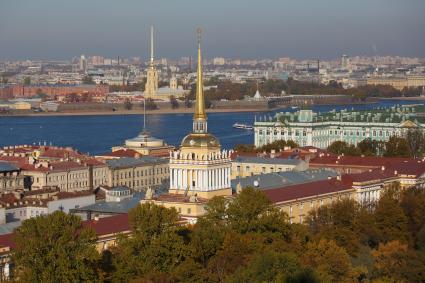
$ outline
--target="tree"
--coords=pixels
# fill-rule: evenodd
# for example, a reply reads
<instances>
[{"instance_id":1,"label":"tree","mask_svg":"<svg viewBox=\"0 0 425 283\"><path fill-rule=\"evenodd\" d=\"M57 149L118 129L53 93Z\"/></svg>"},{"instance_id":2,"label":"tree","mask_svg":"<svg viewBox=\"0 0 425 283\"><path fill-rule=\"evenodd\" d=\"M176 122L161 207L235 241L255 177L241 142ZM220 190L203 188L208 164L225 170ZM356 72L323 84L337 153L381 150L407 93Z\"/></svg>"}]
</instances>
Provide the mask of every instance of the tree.
<instances>
[{"instance_id":1,"label":"tree","mask_svg":"<svg viewBox=\"0 0 425 283\"><path fill-rule=\"evenodd\" d=\"M343 141L336 141L329 145L327 149L327 150L332 153L337 154L342 154L356 156L361 154L361 153L360 149Z\"/></svg>"},{"instance_id":2,"label":"tree","mask_svg":"<svg viewBox=\"0 0 425 283\"><path fill-rule=\"evenodd\" d=\"M262 191L249 187L247 187L228 205L227 216L229 223L232 229L241 233L254 232L262 232L266 231L279 233L285 237L289 236L288 216L286 214L275 207Z\"/></svg>"},{"instance_id":3,"label":"tree","mask_svg":"<svg viewBox=\"0 0 425 283\"><path fill-rule=\"evenodd\" d=\"M355 224L360 208L359 204L355 200L349 199L343 199L318 208L310 212L307 221L312 231L318 239L324 239L333 240L340 246L346 249L350 255L355 255L359 248L360 243Z\"/></svg>"},{"instance_id":4,"label":"tree","mask_svg":"<svg viewBox=\"0 0 425 283\"><path fill-rule=\"evenodd\" d=\"M187 96L184 101L184 104L186 108L191 108L192 106L192 102Z\"/></svg>"},{"instance_id":5,"label":"tree","mask_svg":"<svg viewBox=\"0 0 425 283\"><path fill-rule=\"evenodd\" d=\"M387 243L388 241L397 240L404 243L409 243L408 220L402 208L400 207L398 199L399 198L399 194L398 190L390 189L383 193L377 204L374 214L374 221L378 232L378 236L379 242Z\"/></svg>"},{"instance_id":6,"label":"tree","mask_svg":"<svg viewBox=\"0 0 425 283\"><path fill-rule=\"evenodd\" d=\"M82 83L85 84L95 84L95 82L94 82L92 77L89 75L87 75L82 78Z\"/></svg>"},{"instance_id":7,"label":"tree","mask_svg":"<svg viewBox=\"0 0 425 283\"><path fill-rule=\"evenodd\" d=\"M409 129L409 130L406 134L406 138L410 153L411 153L412 157L417 158L422 156L424 152L425 148L425 138L424 134L421 130L414 128L416 129Z\"/></svg>"},{"instance_id":8,"label":"tree","mask_svg":"<svg viewBox=\"0 0 425 283\"><path fill-rule=\"evenodd\" d=\"M27 77L24 78L24 85L28 86L29 85L31 84L31 78L27 76Z\"/></svg>"},{"instance_id":9,"label":"tree","mask_svg":"<svg viewBox=\"0 0 425 283\"><path fill-rule=\"evenodd\" d=\"M409 145L406 139L400 137L392 136L385 144L385 149L384 156L389 157L410 157L412 154L410 150Z\"/></svg>"},{"instance_id":10,"label":"tree","mask_svg":"<svg viewBox=\"0 0 425 283\"><path fill-rule=\"evenodd\" d=\"M301 259L304 264L314 270L321 282L354 282L357 275L351 264L349 256L345 250L337 245L334 241L321 240L318 242L311 242L307 244L306 251L301 255Z\"/></svg>"},{"instance_id":11,"label":"tree","mask_svg":"<svg viewBox=\"0 0 425 283\"><path fill-rule=\"evenodd\" d=\"M372 255L374 259L374 278L383 279L389 282L423 282L425 278L425 261L423 257L419 257L414 251L408 249L408 245L401 243L398 241L391 241L385 244L380 244L378 249L372 252Z\"/></svg>"},{"instance_id":12,"label":"tree","mask_svg":"<svg viewBox=\"0 0 425 283\"><path fill-rule=\"evenodd\" d=\"M171 107L172 109L176 109L179 108L179 104L177 100L174 96L170 96L170 101Z\"/></svg>"},{"instance_id":13,"label":"tree","mask_svg":"<svg viewBox=\"0 0 425 283\"><path fill-rule=\"evenodd\" d=\"M128 98L126 98L124 102L124 108L127 110L131 110L133 106L133 105L130 99Z\"/></svg>"},{"instance_id":14,"label":"tree","mask_svg":"<svg viewBox=\"0 0 425 283\"><path fill-rule=\"evenodd\" d=\"M146 98L146 102L145 100L146 105L146 109L149 110L154 110L158 109L158 107L155 102L152 98Z\"/></svg>"},{"instance_id":15,"label":"tree","mask_svg":"<svg viewBox=\"0 0 425 283\"><path fill-rule=\"evenodd\" d=\"M29 219L23 222L21 227L16 230L14 239L16 244L16 248L13 253L13 261L16 267L15 277L24 282L80 282L87 281L94 282L99 281L99 277L96 267L99 255L95 247L96 239L96 235L93 230L82 227L81 219L77 216L73 215L66 215L65 213L57 211L49 215Z\"/></svg>"},{"instance_id":16,"label":"tree","mask_svg":"<svg viewBox=\"0 0 425 283\"><path fill-rule=\"evenodd\" d=\"M179 234L180 228L178 224L178 216L177 212L174 208L170 209L150 203L145 203L135 207L129 211L129 221L132 232L131 237L122 236L117 239L118 246L113 249L113 258L112 265L113 267L112 282L127 282L134 278L142 277L152 272L167 272L176 265L181 263L187 250L183 248L184 246L183 239Z\"/></svg>"},{"instance_id":17,"label":"tree","mask_svg":"<svg viewBox=\"0 0 425 283\"><path fill-rule=\"evenodd\" d=\"M237 153L247 153L245 152L251 153L256 152L255 145L251 144L237 144L234 149Z\"/></svg>"}]
</instances>

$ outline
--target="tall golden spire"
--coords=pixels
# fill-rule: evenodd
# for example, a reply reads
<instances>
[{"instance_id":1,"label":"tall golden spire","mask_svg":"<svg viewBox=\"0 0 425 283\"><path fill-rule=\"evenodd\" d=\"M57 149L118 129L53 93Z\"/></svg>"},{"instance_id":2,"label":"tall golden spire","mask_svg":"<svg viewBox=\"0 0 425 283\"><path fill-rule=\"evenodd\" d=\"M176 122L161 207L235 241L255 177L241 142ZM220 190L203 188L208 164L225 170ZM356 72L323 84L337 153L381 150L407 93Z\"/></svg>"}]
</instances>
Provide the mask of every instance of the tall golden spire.
<instances>
[{"instance_id":1,"label":"tall golden spire","mask_svg":"<svg viewBox=\"0 0 425 283\"><path fill-rule=\"evenodd\" d=\"M207 118L205 110L205 102L203 90L203 85L202 66L201 45L202 28L198 28L197 30L198 38L198 56L197 75L196 96L196 100L194 118L196 120L206 120Z\"/></svg>"}]
</instances>

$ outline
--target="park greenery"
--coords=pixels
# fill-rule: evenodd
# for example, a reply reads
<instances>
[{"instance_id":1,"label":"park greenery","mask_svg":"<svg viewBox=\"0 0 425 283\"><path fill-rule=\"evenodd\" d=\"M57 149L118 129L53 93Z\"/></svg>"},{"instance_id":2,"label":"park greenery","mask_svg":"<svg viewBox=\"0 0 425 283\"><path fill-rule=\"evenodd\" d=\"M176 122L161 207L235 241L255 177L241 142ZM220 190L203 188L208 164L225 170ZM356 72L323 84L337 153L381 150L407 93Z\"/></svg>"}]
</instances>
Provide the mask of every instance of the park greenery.
<instances>
[{"instance_id":1,"label":"park greenery","mask_svg":"<svg viewBox=\"0 0 425 283\"><path fill-rule=\"evenodd\" d=\"M362 155L367 156L380 156L382 155L388 157L412 157L416 158L424 156L425 152L425 136L423 132L417 129L410 129L403 137L393 136L386 142L373 140L369 139L369 138L362 141L355 146L342 141L334 141L327 149L329 152L340 155L341 154L352 156L358 156Z\"/></svg>"},{"instance_id":2,"label":"park greenery","mask_svg":"<svg viewBox=\"0 0 425 283\"><path fill-rule=\"evenodd\" d=\"M367 85L346 89L339 83L333 81L328 84L324 84L312 82L299 81L289 77L286 81L279 79L265 79L258 82L253 80L242 83L232 82L229 80L219 80L213 77L204 84L208 86L214 86L205 91L206 96L211 100L219 100L223 99L232 100L240 100L247 96L253 96L257 89L257 82L259 91L265 96L274 95L281 95L282 91L288 94L310 95L321 94L333 95L338 94L342 94L352 96L354 100L362 101L369 97L390 97L413 96L418 96L422 93L420 88L406 88L402 90L398 90L388 85ZM194 97L194 85L190 94Z\"/></svg>"},{"instance_id":3,"label":"park greenery","mask_svg":"<svg viewBox=\"0 0 425 283\"><path fill-rule=\"evenodd\" d=\"M387 142L374 140L367 138L355 145L342 141L336 141L329 145L327 149L328 152L339 155L358 156L374 156L397 157L410 157L417 158L425 156L425 134L421 131L417 129L410 129L403 137L395 136L390 137ZM291 140L278 140L271 143L258 147L252 144L237 144L233 149L238 153L269 153L273 150L277 152L284 150L287 148L295 148L299 146L298 144Z\"/></svg>"},{"instance_id":4,"label":"park greenery","mask_svg":"<svg viewBox=\"0 0 425 283\"><path fill-rule=\"evenodd\" d=\"M273 149L276 153L277 152L284 150L287 148L294 148L298 147L298 144L291 140L286 141L284 140L278 140L273 142L257 148L255 145L251 144L237 144L234 149L237 153L261 153L265 152L270 153Z\"/></svg>"},{"instance_id":5,"label":"park greenery","mask_svg":"<svg viewBox=\"0 0 425 283\"><path fill-rule=\"evenodd\" d=\"M15 233L16 248L13 255L15 281L20 282L228 282L424 282L425 275L425 190L412 188L400 191L398 184L393 184L381 197L377 203L361 206L352 199L339 199L330 204L317 207L310 212L303 224L290 224L288 215L274 206L262 191L247 187L232 200L221 197L214 197L207 205L206 214L193 225L182 225L176 210L149 203L139 205L130 211L128 216L132 235L120 235L114 247L99 254L95 248L95 236L92 230L84 228L78 217L59 212L26 220Z\"/></svg>"}]
</instances>

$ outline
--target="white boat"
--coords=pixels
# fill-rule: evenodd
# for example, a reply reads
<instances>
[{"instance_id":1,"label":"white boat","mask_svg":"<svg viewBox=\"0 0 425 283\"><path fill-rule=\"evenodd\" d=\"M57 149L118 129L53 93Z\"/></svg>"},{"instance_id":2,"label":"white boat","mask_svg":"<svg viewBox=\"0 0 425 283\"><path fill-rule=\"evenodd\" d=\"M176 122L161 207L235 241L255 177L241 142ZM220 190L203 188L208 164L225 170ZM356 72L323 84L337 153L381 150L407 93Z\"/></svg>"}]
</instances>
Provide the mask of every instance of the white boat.
<instances>
[{"instance_id":1,"label":"white boat","mask_svg":"<svg viewBox=\"0 0 425 283\"><path fill-rule=\"evenodd\" d=\"M234 128L241 129L249 130L253 130L253 126L240 123L234 123L233 126Z\"/></svg>"}]
</instances>

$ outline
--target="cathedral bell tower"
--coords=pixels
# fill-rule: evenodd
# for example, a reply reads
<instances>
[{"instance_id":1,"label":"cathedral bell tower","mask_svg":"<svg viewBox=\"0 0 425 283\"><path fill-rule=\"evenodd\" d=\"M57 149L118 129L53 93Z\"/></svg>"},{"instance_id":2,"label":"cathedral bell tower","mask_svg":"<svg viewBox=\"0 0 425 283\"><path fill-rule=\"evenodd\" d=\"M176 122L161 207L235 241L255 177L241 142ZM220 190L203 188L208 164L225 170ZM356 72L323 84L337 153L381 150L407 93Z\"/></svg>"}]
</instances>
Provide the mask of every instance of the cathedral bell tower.
<instances>
[{"instance_id":1,"label":"cathedral bell tower","mask_svg":"<svg viewBox=\"0 0 425 283\"><path fill-rule=\"evenodd\" d=\"M158 87L158 72L156 69L154 62L154 53L153 32L154 34L153 26L151 26L150 29L150 50L151 48L150 61L149 66L147 70L147 80L145 85L145 89L144 93L146 97L153 98L154 98L157 93Z\"/></svg>"}]
</instances>

